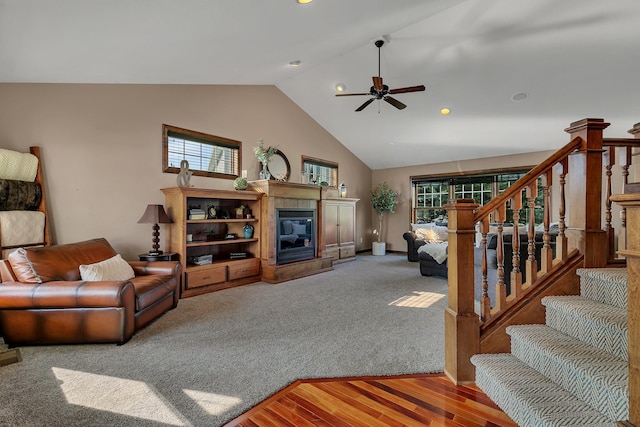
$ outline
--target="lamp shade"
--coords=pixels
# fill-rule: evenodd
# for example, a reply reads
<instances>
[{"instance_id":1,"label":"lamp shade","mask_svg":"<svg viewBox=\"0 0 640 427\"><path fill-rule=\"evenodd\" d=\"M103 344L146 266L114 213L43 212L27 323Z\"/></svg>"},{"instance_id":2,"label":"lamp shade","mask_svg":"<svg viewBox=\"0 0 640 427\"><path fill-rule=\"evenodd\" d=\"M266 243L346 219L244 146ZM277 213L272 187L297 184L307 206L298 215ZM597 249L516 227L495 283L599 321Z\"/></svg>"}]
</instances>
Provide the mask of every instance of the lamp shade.
<instances>
[{"instance_id":1,"label":"lamp shade","mask_svg":"<svg viewBox=\"0 0 640 427\"><path fill-rule=\"evenodd\" d=\"M164 210L163 205L155 204L149 204L141 218L138 221L138 223L156 224L165 223L172 223L172 220L168 216Z\"/></svg>"}]
</instances>

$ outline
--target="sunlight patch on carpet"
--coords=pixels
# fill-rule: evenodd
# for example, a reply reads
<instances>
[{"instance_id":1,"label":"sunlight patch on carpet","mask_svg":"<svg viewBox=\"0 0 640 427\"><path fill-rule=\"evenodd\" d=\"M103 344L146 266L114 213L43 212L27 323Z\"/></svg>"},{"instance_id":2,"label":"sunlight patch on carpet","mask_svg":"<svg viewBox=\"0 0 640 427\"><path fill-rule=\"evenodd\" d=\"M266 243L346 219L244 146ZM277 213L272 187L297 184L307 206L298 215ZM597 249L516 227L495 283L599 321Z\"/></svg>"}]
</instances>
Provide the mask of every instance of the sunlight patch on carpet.
<instances>
[{"instance_id":1,"label":"sunlight patch on carpet","mask_svg":"<svg viewBox=\"0 0 640 427\"><path fill-rule=\"evenodd\" d=\"M53 367L52 370L56 378L61 382L60 386L68 403L98 410L105 411L142 419L160 422L164 424L179 426L187 426L191 424L184 421L144 382Z\"/></svg>"},{"instance_id":2,"label":"sunlight patch on carpet","mask_svg":"<svg viewBox=\"0 0 640 427\"><path fill-rule=\"evenodd\" d=\"M438 293L426 292L414 291L412 295L407 295L400 298L388 304L391 306L405 307L420 308L427 308L440 300L446 296Z\"/></svg>"},{"instance_id":3,"label":"sunlight patch on carpet","mask_svg":"<svg viewBox=\"0 0 640 427\"><path fill-rule=\"evenodd\" d=\"M235 397L193 390L183 390L185 394L195 401L200 407L208 413L214 415L220 415L237 405L243 402L241 399Z\"/></svg>"}]
</instances>

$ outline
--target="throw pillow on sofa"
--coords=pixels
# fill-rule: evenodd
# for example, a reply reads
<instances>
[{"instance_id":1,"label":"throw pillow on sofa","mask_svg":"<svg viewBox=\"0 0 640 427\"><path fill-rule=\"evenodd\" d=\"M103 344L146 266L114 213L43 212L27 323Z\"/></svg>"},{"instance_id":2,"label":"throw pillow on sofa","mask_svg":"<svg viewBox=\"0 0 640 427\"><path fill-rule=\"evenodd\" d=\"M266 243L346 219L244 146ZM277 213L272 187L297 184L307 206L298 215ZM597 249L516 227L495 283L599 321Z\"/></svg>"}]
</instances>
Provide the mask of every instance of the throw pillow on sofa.
<instances>
[{"instance_id":1,"label":"throw pillow on sofa","mask_svg":"<svg viewBox=\"0 0 640 427\"><path fill-rule=\"evenodd\" d=\"M118 254L111 258L97 263L79 266L81 279L85 281L115 281L128 280L136 276L131 266Z\"/></svg>"},{"instance_id":2,"label":"throw pillow on sofa","mask_svg":"<svg viewBox=\"0 0 640 427\"><path fill-rule=\"evenodd\" d=\"M28 258L24 248L19 248L9 254L8 259L10 265L18 281L24 283L38 284L42 283L42 280L36 272Z\"/></svg>"}]
</instances>

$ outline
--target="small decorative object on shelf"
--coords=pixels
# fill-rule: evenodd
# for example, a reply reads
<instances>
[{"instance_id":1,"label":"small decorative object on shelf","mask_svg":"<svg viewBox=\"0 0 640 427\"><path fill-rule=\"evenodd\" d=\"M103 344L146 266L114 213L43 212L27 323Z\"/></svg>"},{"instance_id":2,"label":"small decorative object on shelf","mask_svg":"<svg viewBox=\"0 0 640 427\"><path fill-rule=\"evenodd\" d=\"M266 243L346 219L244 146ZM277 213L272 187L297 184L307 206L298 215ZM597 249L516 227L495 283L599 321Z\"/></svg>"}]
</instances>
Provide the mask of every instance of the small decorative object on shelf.
<instances>
[{"instance_id":1,"label":"small decorative object on shelf","mask_svg":"<svg viewBox=\"0 0 640 427\"><path fill-rule=\"evenodd\" d=\"M234 180L234 188L237 190L246 190L248 186L248 181L246 177L239 177Z\"/></svg>"},{"instance_id":2,"label":"small decorative object on shelf","mask_svg":"<svg viewBox=\"0 0 640 427\"><path fill-rule=\"evenodd\" d=\"M239 207L235 209L236 217L236 219L240 219L244 218L244 209L245 209L244 205L240 205Z\"/></svg>"},{"instance_id":3,"label":"small decorative object on shelf","mask_svg":"<svg viewBox=\"0 0 640 427\"><path fill-rule=\"evenodd\" d=\"M238 236L234 233L226 233L224 237L225 240L235 240L237 237Z\"/></svg>"},{"instance_id":4,"label":"small decorative object on shelf","mask_svg":"<svg viewBox=\"0 0 640 427\"><path fill-rule=\"evenodd\" d=\"M215 207L216 206L210 205L207 209L208 215L208 219L216 219L217 217L217 211Z\"/></svg>"},{"instance_id":5,"label":"small decorative object on shelf","mask_svg":"<svg viewBox=\"0 0 640 427\"><path fill-rule=\"evenodd\" d=\"M340 184L339 189L339 194L341 198L346 198L347 196L347 187L345 183L344 182Z\"/></svg>"},{"instance_id":6,"label":"small decorative object on shelf","mask_svg":"<svg viewBox=\"0 0 640 427\"><path fill-rule=\"evenodd\" d=\"M193 173L193 172L189 170L189 164L187 160L182 160L180 164L180 171L177 177L177 185L180 187L190 187L190 179Z\"/></svg>"},{"instance_id":7,"label":"small decorative object on shelf","mask_svg":"<svg viewBox=\"0 0 640 427\"><path fill-rule=\"evenodd\" d=\"M255 228L251 225L247 223L246 224L243 228L244 236L245 239L249 239L253 237L254 229Z\"/></svg>"}]
</instances>

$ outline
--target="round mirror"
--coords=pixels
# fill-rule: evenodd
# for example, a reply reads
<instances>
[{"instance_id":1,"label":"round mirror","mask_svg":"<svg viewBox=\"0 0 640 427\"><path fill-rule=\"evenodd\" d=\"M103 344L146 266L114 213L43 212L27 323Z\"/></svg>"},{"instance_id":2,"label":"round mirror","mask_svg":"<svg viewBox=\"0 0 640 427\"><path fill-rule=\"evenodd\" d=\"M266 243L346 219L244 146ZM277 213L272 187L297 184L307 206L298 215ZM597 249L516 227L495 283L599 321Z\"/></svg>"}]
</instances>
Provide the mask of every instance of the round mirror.
<instances>
[{"instance_id":1,"label":"round mirror","mask_svg":"<svg viewBox=\"0 0 640 427\"><path fill-rule=\"evenodd\" d=\"M271 175L271 179L282 181L288 181L290 177L290 165L288 160L286 156L280 150L276 149L276 150L267 166L267 168Z\"/></svg>"}]
</instances>

